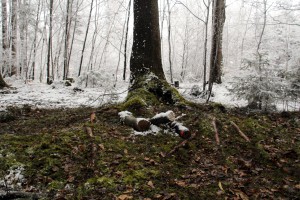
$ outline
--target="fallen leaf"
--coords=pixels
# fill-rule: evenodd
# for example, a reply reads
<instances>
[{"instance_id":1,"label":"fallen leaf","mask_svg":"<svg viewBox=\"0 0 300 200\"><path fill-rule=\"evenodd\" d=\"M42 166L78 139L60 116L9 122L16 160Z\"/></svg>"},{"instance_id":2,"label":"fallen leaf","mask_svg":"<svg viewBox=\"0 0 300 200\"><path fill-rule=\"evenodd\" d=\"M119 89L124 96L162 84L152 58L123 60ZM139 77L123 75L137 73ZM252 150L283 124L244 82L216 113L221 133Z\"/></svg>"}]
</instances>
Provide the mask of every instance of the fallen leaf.
<instances>
[{"instance_id":1,"label":"fallen leaf","mask_svg":"<svg viewBox=\"0 0 300 200\"><path fill-rule=\"evenodd\" d=\"M75 177L73 176L68 176L70 177L66 180L70 183L72 183L75 179Z\"/></svg>"},{"instance_id":2,"label":"fallen leaf","mask_svg":"<svg viewBox=\"0 0 300 200\"><path fill-rule=\"evenodd\" d=\"M126 149L124 149L124 154L127 155L128 154L128 150Z\"/></svg>"},{"instance_id":3,"label":"fallen leaf","mask_svg":"<svg viewBox=\"0 0 300 200\"><path fill-rule=\"evenodd\" d=\"M186 182L182 181L175 181L175 182L178 186L185 187L186 186Z\"/></svg>"},{"instance_id":4,"label":"fallen leaf","mask_svg":"<svg viewBox=\"0 0 300 200\"><path fill-rule=\"evenodd\" d=\"M103 144L100 144L98 145L101 150L105 150L105 148Z\"/></svg>"},{"instance_id":5,"label":"fallen leaf","mask_svg":"<svg viewBox=\"0 0 300 200\"><path fill-rule=\"evenodd\" d=\"M163 196L159 194L156 194L152 197L155 199L161 199L162 197Z\"/></svg>"},{"instance_id":6,"label":"fallen leaf","mask_svg":"<svg viewBox=\"0 0 300 200\"><path fill-rule=\"evenodd\" d=\"M218 185L221 190L224 191L221 181L220 183L219 181Z\"/></svg>"},{"instance_id":7,"label":"fallen leaf","mask_svg":"<svg viewBox=\"0 0 300 200\"><path fill-rule=\"evenodd\" d=\"M129 195L123 194L119 196L118 199L119 200L125 200L134 199L132 198L134 197Z\"/></svg>"},{"instance_id":8,"label":"fallen leaf","mask_svg":"<svg viewBox=\"0 0 300 200\"><path fill-rule=\"evenodd\" d=\"M234 190L235 195L240 199L245 200L249 200L249 198L245 193L240 190Z\"/></svg>"},{"instance_id":9,"label":"fallen leaf","mask_svg":"<svg viewBox=\"0 0 300 200\"><path fill-rule=\"evenodd\" d=\"M155 188L153 182L152 181L148 181L147 185L152 188L154 189Z\"/></svg>"},{"instance_id":10,"label":"fallen leaf","mask_svg":"<svg viewBox=\"0 0 300 200\"><path fill-rule=\"evenodd\" d=\"M90 122L93 123L96 121L96 116L95 112L92 112L90 116Z\"/></svg>"},{"instance_id":11,"label":"fallen leaf","mask_svg":"<svg viewBox=\"0 0 300 200\"><path fill-rule=\"evenodd\" d=\"M295 188L300 190L300 184L296 184L298 185L295 185Z\"/></svg>"}]
</instances>

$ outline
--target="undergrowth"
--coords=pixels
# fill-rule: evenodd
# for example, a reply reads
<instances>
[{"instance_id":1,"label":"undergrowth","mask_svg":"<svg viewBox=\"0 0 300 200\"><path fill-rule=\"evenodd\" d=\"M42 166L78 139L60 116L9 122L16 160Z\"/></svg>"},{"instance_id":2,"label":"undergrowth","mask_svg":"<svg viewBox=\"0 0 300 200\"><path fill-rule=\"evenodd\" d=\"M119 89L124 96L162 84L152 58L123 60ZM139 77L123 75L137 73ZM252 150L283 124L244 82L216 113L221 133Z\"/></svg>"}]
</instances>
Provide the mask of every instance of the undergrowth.
<instances>
[{"instance_id":1,"label":"undergrowth","mask_svg":"<svg viewBox=\"0 0 300 200\"><path fill-rule=\"evenodd\" d=\"M239 110L231 110L219 105L192 105L174 107L159 105L146 111L154 114L172 109L177 115L186 114L179 120L197 136L166 158L164 155L172 150L182 139L175 135L162 132L143 136L134 135L132 129L121 124L118 117L119 105L108 106L96 109L97 123L90 124L89 117L94 109L86 108L59 110L46 110L22 108L11 108L9 112L12 120L0 122L0 181L4 180L10 170L18 166L24 166L24 179L17 190L43 194L41 198L48 199L112 199L220 199L228 198L247 199L297 199L300 195L300 164L299 160L300 150L300 113L289 113L288 115L255 113L248 114ZM220 145L216 145L214 129L211 124L213 116L217 118L220 141ZM250 138L250 142L246 142L229 122L234 121L244 133ZM91 127L94 136L90 137L84 130L85 125ZM13 190L17 189L1 185L0 189Z\"/></svg>"}]
</instances>

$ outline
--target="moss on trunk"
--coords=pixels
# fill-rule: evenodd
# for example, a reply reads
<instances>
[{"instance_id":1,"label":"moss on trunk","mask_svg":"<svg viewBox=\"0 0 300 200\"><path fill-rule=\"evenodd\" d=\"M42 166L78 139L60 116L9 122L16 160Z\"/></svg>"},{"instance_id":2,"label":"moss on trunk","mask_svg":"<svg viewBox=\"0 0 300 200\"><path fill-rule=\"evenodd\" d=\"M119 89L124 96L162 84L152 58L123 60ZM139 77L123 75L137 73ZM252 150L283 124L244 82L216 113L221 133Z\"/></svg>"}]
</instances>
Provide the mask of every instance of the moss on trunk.
<instances>
[{"instance_id":1,"label":"moss on trunk","mask_svg":"<svg viewBox=\"0 0 300 200\"><path fill-rule=\"evenodd\" d=\"M176 89L169 85L167 81L159 79L158 77L150 73L150 74L140 77L134 81L130 87L128 95L126 101L121 105L122 110L129 110L134 112L137 111L137 112L141 111L147 107L161 104L172 105L185 104L186 102L185 100L179 93Z\"/></svg>"}]
</instances>

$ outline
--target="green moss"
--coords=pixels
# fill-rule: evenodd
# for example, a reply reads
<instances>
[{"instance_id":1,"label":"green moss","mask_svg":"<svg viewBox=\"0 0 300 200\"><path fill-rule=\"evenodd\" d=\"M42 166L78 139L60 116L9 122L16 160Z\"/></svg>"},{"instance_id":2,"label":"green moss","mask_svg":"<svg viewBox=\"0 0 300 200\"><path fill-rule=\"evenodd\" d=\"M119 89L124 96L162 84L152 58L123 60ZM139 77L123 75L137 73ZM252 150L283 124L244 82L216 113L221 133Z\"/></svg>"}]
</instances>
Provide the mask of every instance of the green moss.
<instances>
[{"instance_id":1,"label":"green moss","mask_svg":"<svg viewBox=\"0 0 300 200\"><path fill-rule=\"evenodd\" d=\"M48 184L47 188L50 190L56 190L63 189L65 185L65 183L60 181L52 181L52 182Z\"/></svg>"}]
</instances>

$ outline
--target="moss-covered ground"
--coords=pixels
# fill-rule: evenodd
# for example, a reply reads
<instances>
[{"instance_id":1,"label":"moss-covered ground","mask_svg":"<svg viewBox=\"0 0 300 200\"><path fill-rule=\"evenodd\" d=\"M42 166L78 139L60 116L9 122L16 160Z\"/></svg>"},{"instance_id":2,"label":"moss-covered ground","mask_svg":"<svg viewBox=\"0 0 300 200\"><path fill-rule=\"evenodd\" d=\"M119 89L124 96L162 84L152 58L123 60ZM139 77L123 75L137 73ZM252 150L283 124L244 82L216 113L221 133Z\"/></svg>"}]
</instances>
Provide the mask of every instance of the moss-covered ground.
<instances>
[{"instance_id":1,"label":"moss-covered ground","mask_svg":"<svg viewBox=\"0 0 300 200\"><path fill-rule=\"evenodd\" d=\"M300 113L249 113L241 109L227 109L217 104L203 105L191 104L187 106L172 106L158 105L147 109L148 115L166 111L172 109L177 115L186 114L179 120L197 135L183 147L178 149L167 157L162 156L171 150L183 139L173 135L162 133L140 136L134 135L132 129L123 125L119 122L118 113L124 105L117 105L102 107L97 109L87 108L48 110L27 107L19 108L10 108L8 116L0 122L0 181L8 174L8 170L18 166L23 166L26 180L18 189L22 191L40 193L43 199L197 199L296 199L300 197ZM214 131L211 121L216 116L220 140L220 145L216 144ZM246 142L229 121L235 122L244 133L250 138L250 142ZM92 125L89 121L90 115L94 110L98 119ZM92 127L94 137L90 137L86 132L84 127ZM134 114L139 117L138 113Z\"/></svg>"}]
</instances>

